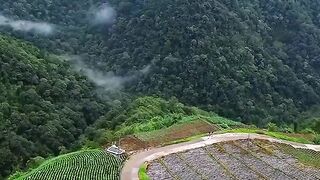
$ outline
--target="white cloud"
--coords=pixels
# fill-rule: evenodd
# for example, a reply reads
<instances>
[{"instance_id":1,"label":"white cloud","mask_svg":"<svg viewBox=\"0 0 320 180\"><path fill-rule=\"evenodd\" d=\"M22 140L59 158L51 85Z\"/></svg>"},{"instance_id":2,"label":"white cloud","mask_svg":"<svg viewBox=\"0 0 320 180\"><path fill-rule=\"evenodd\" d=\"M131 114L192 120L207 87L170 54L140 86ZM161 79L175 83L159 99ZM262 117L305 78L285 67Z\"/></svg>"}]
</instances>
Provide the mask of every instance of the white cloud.
<instances>
[{"instance_id":1,"label":"white cloud","mask_svg":"<svg viewBox=\"0 0 320 180\"><path fill-rule=\"evenodd\" d=\"M98 86L102 87L106 90L112 90L110 91L118 90L123 88L125 84L135 80L138 79L141 74L147 74L149 73L151 69L151 65L147 65L142 69L133 73L134 74L122 76L115 75L113 71L107 72L102 72L96 69L90 68L85 64L80 56L71 56L65 55L67 56L60 56L64 59L68 61L72 64L76 71L82 72L86 77L93 82Z\"/></svg>"},{"instance_id":2,"label":"white cloud","mask_svg":"<svg viewBox=\"0 0 320 180\"><path fill-rule=\"evenodd\" d=\"M37 34L48 35L52 34L54 30L53 24L52 26L51 24L44 22L37 22L21 20L14 20L6 17L2 15L0 15L0 26L6 26L10 27L14 30L17 31L32 32Z\"/></svg>"},{"instance_id":3,"label":"white cloud","mask_svg":"<svg viewBox=\"0 0 320 180\"><path fill-rule=\"evenodd\" d=\"M116 12L113 7L110 6L106 4L98 8L94 8L93 13L93 23L96 24L112 24L115 20L116 16Z\"/></svg>"}]
</instances>

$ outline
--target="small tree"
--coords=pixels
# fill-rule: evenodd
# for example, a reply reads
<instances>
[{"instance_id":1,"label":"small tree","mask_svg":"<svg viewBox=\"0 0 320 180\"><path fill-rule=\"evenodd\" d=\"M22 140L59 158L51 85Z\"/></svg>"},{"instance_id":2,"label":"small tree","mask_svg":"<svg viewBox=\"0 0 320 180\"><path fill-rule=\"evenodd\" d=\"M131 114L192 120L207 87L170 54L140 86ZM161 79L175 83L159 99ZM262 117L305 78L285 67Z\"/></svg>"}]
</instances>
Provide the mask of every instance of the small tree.
<instances>
[{"instance_id":1,"label":"small tree","mask_svg":"<svg viewBox=\"0 0 320 180\"><path fill-rule=\"evenodd\" d=\"M42 164L45 160L43 157L39 156L32 158L29 160L28 159L27 166L27 167L33 169L37 167Z\"/></svg>"},{"instance_id":2,"label":"small tree","mask_svg":"<svg viewBox=\"0 0 320 180\"><path fill-rule=\"evenodd\" d=\"M268 131L270 131L274 132L278 131L278 128L276 124L269 122L267 125Z\"/></svg>"}]
</instances>

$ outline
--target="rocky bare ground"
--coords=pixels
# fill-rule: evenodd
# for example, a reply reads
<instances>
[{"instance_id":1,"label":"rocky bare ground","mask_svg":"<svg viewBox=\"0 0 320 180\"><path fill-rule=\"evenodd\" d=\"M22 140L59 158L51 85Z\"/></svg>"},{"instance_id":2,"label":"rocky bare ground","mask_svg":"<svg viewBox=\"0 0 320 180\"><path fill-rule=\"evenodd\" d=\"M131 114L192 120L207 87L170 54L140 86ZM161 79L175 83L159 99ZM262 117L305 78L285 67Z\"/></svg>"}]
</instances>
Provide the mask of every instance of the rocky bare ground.
<instances>
[{"instance_id":1,"label":"rocky bare ground","mask_svg":"<svg viewBox=\"0 0 320 180\"><path fill-rule=\"evenodd\" d=\"M257 151L253 153L257 155L255 156L260 159L266 163L274 168L279 170L284 173L292 179L302 179L306 180L317 179L311 174L306 172L304 168L303 167L299 168L299 162L291 156L284 154L275 148L278 148L269 144L268 143L268 148L272 149L272 153L271 154L267 153L264 153L264 150L257 150ZM250 140L250 145L248 145L254 149L262 149L257 144L253 143ZM244 144L240 145L245 148Z\"/></svg>"},{"instance_id":2,"label":"rocky bare ground","mask_svg":"<svg viewBox=\"0 0 320 180\"><path fill-rule=\"evenodd\" d=\"M175 179L169 174L170 173L166 171L165 167L161 166L163 165L156 161L152 162L148 168L148 175L154 179L163 179L168 180Z\"/></svg>"},{"instance_id":3,"label":"rocky bare ground","mask_svg":"<svg viewBox=\"0 0 320 180\"><path fill-rule=\"evenodd\" d=\"M227 174L225 170L222 166L218 164L218 162L209 156L207 152L203 149L201 148L197 148L199 149L194 149L184 153L181 153L181 155L187 163L195 169L198 169L198 171L202 176L205 179L221 179L226 180L231 179Z\"/></svg>"},{"instance_id":4,"label":"rocky bare ground","mask_svg":"<svg viewBox=\"0 0 320 180\"><path fill-rule=\"evenodd\" d=\"M287 180L292 179L284 173L279 170L276 169L259 159L254 156L251 152L236 145L230 144L224 144L223 146L227 152L231 154L233 156L238 159L243 163L249 166L262 176L262 177L266 179L283 180Z\"/></svg>"},{"instance_id":5,"label":"rocky bare ground","mask_svg":"<svg viewBox=\"0 0 320 180\"><path fill-rule=\"evenodd\" d=\"M210 180L215 179L266 179L279 180L302 179L319 179L320 170L315 168L302 165L297 159L279 150L279 147L270 143L247 140L238 140L240 141L220 143L208 146L202 148L198 148L176 154L172 154L161 158L162 165L159 160L151 161L147 172L151 179L159 180L166 179L176 179L189 180L206 179ZM261 146L262 142L265 144L266 148ZM268 152L270 148L272 151Z\"/></svg>"},{"instance_id":6,"label":"rocky bare ground","mask_svg":"<svg viewBox=\"0 0 320 180\"><path fill-rule=\"evenodd\" d=\"M201 179L199 175L192 169L188 167L186 163L182 160L175 154L171 154L171 155L166 156L163 158L163 162L172 173L173 174L177 177L184 180L184 179L189 180L199 180Z\"/></svg>"}]
</instances>

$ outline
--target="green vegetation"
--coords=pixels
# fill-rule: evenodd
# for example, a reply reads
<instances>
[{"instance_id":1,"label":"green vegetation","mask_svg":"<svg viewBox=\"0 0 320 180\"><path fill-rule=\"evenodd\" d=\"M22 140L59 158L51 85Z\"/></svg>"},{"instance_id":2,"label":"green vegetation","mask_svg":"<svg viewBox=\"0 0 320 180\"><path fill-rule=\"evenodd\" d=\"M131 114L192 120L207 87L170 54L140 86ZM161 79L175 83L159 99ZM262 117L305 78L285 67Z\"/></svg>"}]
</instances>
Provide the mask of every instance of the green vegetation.
<instances>
[{"instance_id":1,"label":"green vegetation","mask_svg":"<svg viewBox=\"0 0 320 180\"><path fill-rule=\"evenodd\" d=\"M34 169L31 169L27 172L22 173L20 172L13 174L9 179L21 180L28 179L44 179L48 180L63 179L101 179L114 180L119 179L119 174L122 164L123 160L119 157L115 157L112 155L103 151L103 150L96 149L94 150L83 150L59 156L48 160L44 162L38 167Z\"/></svg>"},{"instance_id":2,"label":"green vegetation","mask_svg":"<svg viewBox=\"0 0 320 180\"><path fill-rule=\"evenodd\" d=\"M311 106L318 106L320 101L319 46L320 36L318 16L320 9L320 2L316 0L299 0L293 1L261 0L244 1L234 0L227 1L217 0L210 1L204 0L193 1L177 0L148 1L130 0L108 0L109 5L113 7L117 14L114 23L110 25L94 25L89 17L96 7L102 6L102 2L98 0L70 2L65 0L57 0L54 4L39 0L31 1L18 0L16 4L6 0L0 0L3 15L17 19L23 19L46 22L57 25L58 31L51 36L40 36L27 33L20 33L5 27L1 27L2 32L23 38L52 53L59 54L76 54L81 56L88 65L106 72L111 71L120 76L127 75L131 72L147 65L152 65L149 74L127 84L126 91L136 95L156 95L166 98L177 97L181 102L215 112L222 116L240 120L247 123L253 123L261 127L266 125L270 120L274 120L277 124L294 122L300 112L308 110Z\"/></svg>"},{"instance_id":3,"label":"green vegetation","mask_svg":"<svg viewBox=\"0 0 320 180\"><path fill-rule=\"evenodd\" d=\"M139 169L139 179L142 180L150 180L149 176L147 174L147 165L145 162Z\"/></svg>"},{"instance_id":4,"label":"green vegetation","mask_svg":"<svg viewBox=\"0 0 320 180\"><path fill-rule=\"evenodd\" d=\"M0 179L2 179L11 173L13 170L26 168L27 161L31 158L39 156L46 157L63 153L67 150L78 148L82 145L76 141L84 133L86 128L102 115L108 111L109 103L99 98L94 86L85 77L73 72L72 68L67 63L63 62L28 44L12 38L0 35L0 112Z\"/></svg>"},{"instance_id":5,"label":"green vegetation","mask_svg":"<svg viewBox=\"0 0 320 180\"><path fill-rule=\"evenodd\" d=\"M313 141L315 144L320 145L320 135L316 135Z\"/></svg>"},{"instance_id":6,"label":"green vegetation","mask_svg":"<svg viewBox=\"0 0 320 180\"><path fill-rule=\"evenodd\" d=\"M320 156L320 152L312 151L314 150L302 149L297 149L292 147L292 146L282 144L280 145L279 145L283 151L293 156L303 163L303 164L313 166L319 168L320 168L320 160L319 162Z\"/></svg>"},{"instance_id":7,"label":"green vegetation","mask_svg":"<svg viewBox=\"0 0 320 180\"><path fill-rule=\"evenodd\" d=\"M244 126L242 123L233 121L226 118L221 117L214 113L201 110L195 107L186 106L180 103L174 98L167 101L160 98L145 96L136 99L125 108L117 111L117 114L109 115L109 113L97 120L89 135L88 134L89 140L103 143L112 141L125 136L134 134L138 136L146 136L153 137L158 134L167 132L167 127L177 126L194 122L199 120L207 122L209 126L214 126L218 128L227 129L233 127L239 127ZM105 122L115 121L124 122L116 127L114 131L105 130L108 126Z\"/></svg>"},{"instance_id":8,"label":"green vegetation","mask_svg":"<svg viewBox=\"0 0 320 180\"><path fill-rule=\"evenodd\" d=\"M240 1L204 0L191 1L181 0L147 0L110 0L108 5L116 11L116 18L109 24L94 24L91 17L103 3L99 0L80 0L76 1L58 0L54 2L39 0L17 0L13 3L7 0L0 0L1 14L13 20L28 20L17 21L29 28L28 21L45 22L54 25L55 31L51 36L43 36L31 32L21 31L17 24L6 27L7 21L0 28L0 170L0 179L4 179L14 171L35 166L43 159L79 149L84 146L99 146L128 134L135 134L163 129L178 123L185 123L200 119L226 129L242 126L239 122L267 128L271 131L264 133L274 137L301 142L319 142L320 124L320 43L320 23L318 15L320 11L320 0L297 0L293 1L263 0ZM58 57L68 54L76 55L98 76L102 74L113 75L112 83L121 84L122 89L111 93L89 81L82 73L76 73L69 62L61 61ZM305 140L287 135L288 132L300 132L313 133L314 138ZM139 74L133 78L132 74L147 66L146 73ZM25 43L12 37L23 39L33 44ZM236 123L221 116L236 120Z\"/></svg>"},{"instance_id":9,"label":"green vegetation","mask_svg":"<svg viewBox=\"0 0 320 180\"><path fill-rule=\"evenodd\" d=\"M300 130L303 130L311 132L312 130L315 134L316 133L320 134L320 107L316 107L318 106L314 107L313 107L307 111L304 112L299 115L299 121L304 122L300 124Z\"/></svg>"},{"instance_id":10,"label":"green vegetation","mask_svg":"<svg viewBox=\"0 0 320 180\"><path fill-rule=\"evenodd\" d=\"M193 136L191 136L189 137L176 140L167 142L162 145L164 146L170 145L174 144L178 144L180 143L187 142L197 140L203 137L208 135L208 133L204 133L206 134L200 134Z\"/></svg>"},{"instance_id":11,"label":"green vegetation","mask_svg":"<svg viewBox=\"0 0 320 180\"><path fill-rule=\"evenodd\" d=\"M313 144L313 142L303 138L297 137L293 137L289 135L291 134L287 134L279 132L266 132L266 135L279 139L295 142L307 144Z\"/></svg>"},{"instance_id":12,"label":"green vegetation","mask_svg":"<svg viewBox=\"0 0 320 180\"><path fill-rule=\"evenodd\" d=\"M181 114L173 114L171 115L167 115L164 117L157 116L149 121L145 123L137 123L127 126L125 125L117 132L123 135L130 134L139 134L142 136L149 134L147 133L152 133L164 131L164 129L168 127L172 127L172 125L178 125L180 124L193 122L199 120L208 122L208 125L213 124L220 128L225 129L236 126L243 126L243 124L224 118L221 117L215 114L211 114L211 116L193 115L189 116Z\"/></svg>"},{"instance_id":13,"label":"green vegetation","mask_svg":"<svg viewBox=\"0 0 320 180\"><path fill-rule=\"evenodd\" d=\"M267 131L259 129L255 129L241 128L236 128L238 129L225 130L222 132L227 133L251 133L262 134L273 137L279 139L295 142L307 144L313 144L313 142L307 139L308 138L300 137L296 137L294 133L292 134L288 133L276 132Z\"/></svg>"},{"instance_id":14,"label":"green vegetation","mask_svg":"<svg viewBox=\"0 0 320 180\"><path fill-rule=\"evenodd\" d=\"M143 132L139 132L134 134L136 137L144 141L160 140L167 137L167 136L171 134L172 136L175 132L177 134L182 132L180 131L187 131L189 130L184 128L192 128L192 126L197 124L204 123L208 126L210 127L211 125L207 123L200 120L193 120L195 121L181 122L180 122L169 127L151 131ZM201 133L201 131L199 132L193 132L197 135L199 133ZM195 131L197 130L195 129L194 129Z\"/></svg>"}]
</instances>

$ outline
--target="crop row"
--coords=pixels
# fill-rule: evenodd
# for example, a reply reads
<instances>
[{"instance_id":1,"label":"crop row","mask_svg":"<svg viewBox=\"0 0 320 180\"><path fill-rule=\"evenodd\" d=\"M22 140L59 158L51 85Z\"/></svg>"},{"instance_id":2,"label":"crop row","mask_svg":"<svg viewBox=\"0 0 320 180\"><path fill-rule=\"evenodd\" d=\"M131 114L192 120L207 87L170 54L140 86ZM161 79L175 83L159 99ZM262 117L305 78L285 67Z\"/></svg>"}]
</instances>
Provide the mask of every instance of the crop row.
<instances>
[{"instance_id":1,"label":"crop row","mask_svg":"<svg viewBox=\"0 0 320 180\"><path fill-rule=\"evenodd\" d=\"M97 150L91 151L86 151L68 156L65 156L45 165L41 166L26 177L25 179L40 180L47 179L45 180L57 179L61 180L74 179L84 180L89 179L109 179L107 180L119 179L119 172L122 164L122 160L107 153L103 151Z\"/></svg>"},{"instance_id":2,"label":"crop row","mask_svg":"<svg viewBox=\"0 0 320 180\"><path fill-rule=\"evenodd\" d=\"M319 171L311 167L301 166L297 159L285 153L278 147L270 143L265 147L259 143L251 141L243 140L243 141L220 143L204 147L166 156L151 163L151 165L148 171L149 176L154 179L170 179L169 177L176 179L256 179L312 179L320 179L318 175ZM160 175L165 174L165 178Z\"/></svg>"}]
</instances>

